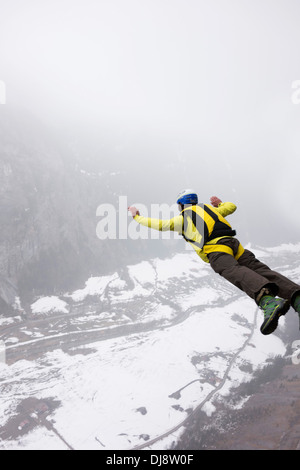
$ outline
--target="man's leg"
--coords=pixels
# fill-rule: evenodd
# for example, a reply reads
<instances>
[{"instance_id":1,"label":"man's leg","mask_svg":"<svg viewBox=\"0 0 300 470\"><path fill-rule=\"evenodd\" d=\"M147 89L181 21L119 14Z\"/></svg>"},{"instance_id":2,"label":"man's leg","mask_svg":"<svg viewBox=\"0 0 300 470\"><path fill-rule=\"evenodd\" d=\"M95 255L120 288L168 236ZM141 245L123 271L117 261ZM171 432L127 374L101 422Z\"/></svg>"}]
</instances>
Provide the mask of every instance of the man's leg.
<instances>
[{"instance_id":1,"label":"man's leg","mask_svg":"<svg viewBox=\"0 0 300 470\"><path fill-rule=\"evenodd\" d=\"M239 258L238 262L241 266L245 266L258 274L262 276L270 282L278 286L278 290L277 294L282 298L288 299L291 303L296 293L300 293L300 286L292 281L286 277L277 272L272 270L266 265L256 258L254 254L250 250L245 250L244 254Z\"/></svg>"},{"instance_id":2,"label":"man's leg","mask_svg":"<svg viewBox=\"0 0 300 470\"><path fill-rule=\"evenodd\" d=\"M247 266L255 264L258 269L258 264L254 261L255 257L251 252L247 251L237 260L233 257L237 255L239 243L236 239L221 240L226 245L232 247L233 255L220 252L214 252L209 255L209 261L214 271L242 290L256 301L257 305L264 311L264 321L259 330L265 335L271 334L277 327L280 316L285 315L288 310L290 305L289 300L276 298L279 289L276 283L270 281L276 277L266 277L261 274L266 271L271 271L268 267L264 265L264 270L254 270ZM259 268L263 268L262 262Z\"/></svg>"},{"instance_id":3,"label":"man's leg","mask_svg":"<svg viewBox=\"0 0 300 470\"><path fill-rule=\"evenodd\" d=\"M254 271L245 265L239 263L234 257L229 254L220 252L216 252L209 254L209 261L213 270L234 285L240 289L253 299L256 301L257 296L263 288L267 288L271 291L273 295L277 295L278 287L267 278L263 276L259 273Z\"/></svg>"}]
</instances>

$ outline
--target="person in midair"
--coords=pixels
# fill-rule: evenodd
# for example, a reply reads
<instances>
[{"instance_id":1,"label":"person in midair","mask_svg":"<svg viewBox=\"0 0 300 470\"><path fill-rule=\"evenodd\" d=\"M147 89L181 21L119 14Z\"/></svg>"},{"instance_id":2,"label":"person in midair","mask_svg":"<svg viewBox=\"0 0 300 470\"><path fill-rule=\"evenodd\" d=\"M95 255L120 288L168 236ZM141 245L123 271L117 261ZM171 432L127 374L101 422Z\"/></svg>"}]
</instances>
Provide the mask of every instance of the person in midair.
<instances>
[{"instance_id":1,"label":"person in midair","mask_svg":"<svg viewBox=\"0 0 300 470\"><path fill-rule=\"evenodd\" d=\"M161 231L176 231L192 246L201 259L209 264L215 272L240 289L255 301L262 310L264 315L264 319L260 329L262 334L269 335L276 330L280 316L285 315L291 305L298 314L300 320L300 286L281 274L271 269L263 263L249 250L244 248L236 237L236 233L225 218L236 211L236 205L230 202L222 202L216 195L210 198L211 204L198 203L198 195L191 189L186 189L179 193L177 200L178 207L180 214L170 219L165 220L143 217L136 208L132 206L128 208L135 221L144 226Z\"/></svg>"}]
</instances>

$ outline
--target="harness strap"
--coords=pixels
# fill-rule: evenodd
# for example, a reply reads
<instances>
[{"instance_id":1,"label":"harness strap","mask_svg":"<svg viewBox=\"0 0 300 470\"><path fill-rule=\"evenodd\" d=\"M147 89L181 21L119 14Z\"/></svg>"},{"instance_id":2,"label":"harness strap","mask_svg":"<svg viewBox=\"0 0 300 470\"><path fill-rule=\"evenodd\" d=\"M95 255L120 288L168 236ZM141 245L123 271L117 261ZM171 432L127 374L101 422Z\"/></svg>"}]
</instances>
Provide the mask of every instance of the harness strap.
<instances>
[{"instance_id":1,"label":"harness strap","mask_svg":"<svg viewBox=\"0 0 300 470\"><path fill-rule=\"evenodd\" d=\"M219 244L209 244L205 246L203 250L206 255L211 254L209 253L217 252L226 253L232 256L237 260L241 257L245 250L241 244L240 243L236 254L235 256L233 250L229 247L225 245Z\"/></svg>"},{"instance_id":2,"label":"harness strap","mask_svg":"<svg viewBox=\"0 0 300 470\"><path fill-rule=\"evenodd\" d=\"M192 208L188 207L182 211L183 217L183 226L182 235L184 239L188 242L192 243L200 249L208 242L216 238L224 236L236 236L236 231L232 229L230 225L221 221L216 213L211 210L208 206L202 203L202 204L197 205L213 219L214 225L211 234L209 234L209 230L207 224L203 218ZM201 242L199 243L193 240L187 238L184 234L186 230L188 222L187 217L191 217L192 222L196 229L202 236Z\"/></svg>"},{"instance_id":3,"label":"harness strap","mask_svg":"<svg viewBox=\"0 0 300 470\"><path fill-rule=\"evenodd\" d=\"M236 231L232 229L230 225L226 226L228 224L224 224L226 223L220 221L218 215L210 209L207 205L201 204L200 205L204 207L203 208L206 213L210 215L214 221L215 223L213 230L211 234L206 241L206 243L211 240L218 237L225 236L234 236L236 235Z\"/></svg>"}]
</instances>

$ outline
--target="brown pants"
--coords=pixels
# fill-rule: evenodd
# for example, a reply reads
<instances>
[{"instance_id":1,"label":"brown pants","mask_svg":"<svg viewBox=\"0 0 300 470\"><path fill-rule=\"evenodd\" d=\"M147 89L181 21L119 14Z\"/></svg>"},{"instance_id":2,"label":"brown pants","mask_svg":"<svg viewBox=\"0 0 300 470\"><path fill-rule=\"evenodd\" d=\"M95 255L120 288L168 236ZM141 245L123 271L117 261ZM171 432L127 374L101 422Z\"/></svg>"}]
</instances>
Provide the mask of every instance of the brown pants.
<instances>
[{"instance_id":1,"label":"brown pants","mask_svg":"<svg viewBox=\"0 0 300 470\"><path fill-rule=\"evenodd\" d=\"M300 293L300 286L279 273L272 270L266 265L259 261L251 251L246 250L238 260L229 254L220 252L213 252L208 255L210 264L213 270L250 296L254 301L261 289L265 287L270 289L273 295L277 295L292 302L292 299L296 292ZM233 250L234 255L236 255L240 242L234 238L221 239L220 244L228 246Z\"/></svg>"}]
</instances>

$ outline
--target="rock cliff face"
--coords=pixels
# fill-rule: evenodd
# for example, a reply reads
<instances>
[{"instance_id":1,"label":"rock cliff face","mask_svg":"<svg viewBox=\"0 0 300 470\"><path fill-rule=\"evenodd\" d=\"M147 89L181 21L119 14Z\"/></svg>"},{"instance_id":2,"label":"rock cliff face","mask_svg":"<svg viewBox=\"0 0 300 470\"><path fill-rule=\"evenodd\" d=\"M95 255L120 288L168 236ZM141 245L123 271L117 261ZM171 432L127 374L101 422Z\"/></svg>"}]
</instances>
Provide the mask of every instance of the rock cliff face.
<instances>
[{"instance_id":1,"label":"rock cliff face","mask_svg":"<svg viewBox=\"0 0 300 470\"><path fill-rule=\"evenodd\" d=\"M217 405L217 413L210 419L203 413L197 417L191 425L183 434L176 448L182 450L300 450L300 427L299 423L300 403L299 393L300 377L299 365L293 365L291 359L287 358L278 358L264 370L249 384L242 384L240 390L248 391L247 400L241 408L231 408L230 401L234 402L235 398L239 396L239 389L232 391L228 400L229 404L225 405L224 403Z\"/></svg>"},{"instance_id":2,"label":"rock cliff face","mask_svg":"<svg viewBox=\"0 0 300 470\"><path fill-rule=\"evenodd\" d=\"M100 242L96 235L97 220L96 215L97 206L104 201L104 187L106 199L110 197L110 191L107 187L107 180L103 180L103 176L90 177L82 171L72 151L52 136L48 134L40 123L1 108L0 121L0 219L1 223L0 238L0 306L3 312L4 307L13 304L17 295L38 294L40 289L51 292L69 288L82 281L94 272L101 272L115 262L113 250L108 250L106 242Z\"/></svg>"}]
</instances>

